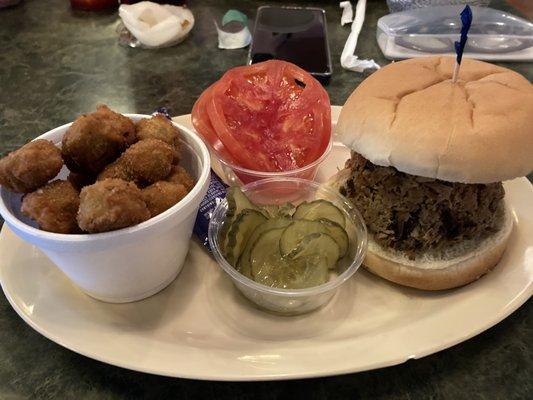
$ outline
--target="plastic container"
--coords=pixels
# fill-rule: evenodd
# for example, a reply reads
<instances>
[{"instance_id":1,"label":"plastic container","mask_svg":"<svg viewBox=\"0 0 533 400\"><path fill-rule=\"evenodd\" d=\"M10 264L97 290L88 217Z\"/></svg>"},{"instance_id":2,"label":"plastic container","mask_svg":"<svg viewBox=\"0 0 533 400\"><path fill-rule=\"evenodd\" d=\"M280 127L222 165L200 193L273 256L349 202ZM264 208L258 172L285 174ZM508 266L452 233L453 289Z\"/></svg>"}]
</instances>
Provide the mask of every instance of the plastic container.
<instances>
[{"instance_id":1,"label":"plastic container","mask_svg":"<svg viewBox=\"0 0 533 400\"><path fill-rule=\"evenodd\" d=\"M391 13L409 10L418 8L434 6L457 5L463 5L463 6L467 4L471 6L488 6L491 0L387 0L387 4Z\"/></svg>"},{"instance_id":2,"label":"plastic container","mask_svg":"<svg viewBox=\"0 0 533 400\"><path fill-rule=\"evenodd\" d=\"M346 229L350 239L348 254L337 263L336 275L323 285L302 289L283 289L266 286L255 282L240 273L224 259L220 251L218 239L219 232L222 227L227 209L227 203L224 199L214 211L209 226L209 242L214 255L221 268L228 274L239 291L247 298L259 307L272 312L285 315L294 315L309 312L323 306L331 300L338 288L352 276L360 266L366 253L367 245L367 233L365 224L360 214L345 197L328 188L311 181L294 178L270 178L251 183L241 188L252 201L258 204L281 204L289 201L296 205L302 202L321 198L331 201L344 212L347 223Z\"/></svg>"},{"instance_id":3,"label":"plastic container","mask_svg":"<svg viewBox=\"0 0 533 400\"><path fill-rule=\"evenodd\" d=\"M230 185L235 185L239 186L260 180L279 177L307 179L308 180L314 180L318 171L319 166L325 159L331 151L333 143L333 135L336 123L332 122L330 141L328 145L321 156L311 163L303 167L293 170L277 172L268 172L249 169L240 166L227 159L231 157L226 151L218 151L206 140L204 141L209 149L213 158L219 161L224 177L224 181ZM191 127L193 133L201 137L203 136Z\"/></svg>"},{"instance_id":4,"label":"plastic container","mask_svg":"<svg viewBox=\"0 0 533 400\"><path fill-rule=\"evenodd\" d=\"M117 303L136 301L150 296L160 291L174 280L182 268L189 246L189 241L200 202L206 193L209 184L210 162L209 153L203 142L196 136L177 124L182 133L183 157L181 163L192 175L197 182L194 188L178 203L163 213L140 224L115 231L93 234L59 234L40 230L20 212L21 195L9 191L2 187L0 191L0 212L10 229L24 240L34 245L42 251L77 285L87 294L102 301ZM47 139L59 144L63 135L71 124L67 124L46 133L38 138ZM134 121L151 116L132 114L125 114ZM68 172L64 167L59 176L64 178Z\"/></svg>"},{"instance_id":5,"label":"plastic container","mask_svg":"<svg viewBox=\"0 0 533 400\"><path fill-rule=\"evenodd\" d=\"M330 152L332 147L332 142L330 138L330 142L322 155L313 162L301 168L287 171L277 172L265 172L247 169L231 163L221 158L218 159L220 163L226 179L224 180L231 185L242 185L264 179L273 178L297 178L309 180L314 180L320 165Z\"/></svg>"},{"instance_id":6,"label":"plastic container","mask_svg":"<svg viewBox=\"0 0 533 400\"><path fill-rule=\"evenodd\" d=\"M378 19L377 30L377 40L380 48L385 56L390 59L400 59L439 54L447 54L455 56L454 43L460 36L461 24L459 15L464 6L442 6L421 8L387 15ZM533 23L505 12L489 8L479 7L472 7L473 21L468 36L468 41L465 48L465 56L477 59L486 60L529 61L533 60Z\"/></svg>"}]
</instances>

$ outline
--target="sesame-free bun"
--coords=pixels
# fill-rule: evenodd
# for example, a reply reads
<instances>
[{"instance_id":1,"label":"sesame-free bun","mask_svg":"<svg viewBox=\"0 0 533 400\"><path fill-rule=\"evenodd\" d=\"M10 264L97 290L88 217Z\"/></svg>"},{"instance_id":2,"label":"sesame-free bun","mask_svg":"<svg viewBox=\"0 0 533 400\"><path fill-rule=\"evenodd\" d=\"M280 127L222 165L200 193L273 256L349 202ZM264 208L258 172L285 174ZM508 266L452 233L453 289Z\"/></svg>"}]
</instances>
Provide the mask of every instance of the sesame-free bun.
<instances>
[{"instance_id":1,"label":"sesame-free bun","mask_svg":"<svg viewBox=\"0 0 533 400\"><path fill-rule=\"evenodd\" d=\"M504 252L513 227L513 220L511 212L506 208L503 218L500 222L498 231L486 237L467 240L436 252L419 253L414 260L409 258L407 254L397 250L387 249L381 246L374 240L373 236L369 234L367 251L363 264L371 272L389 281L406 286L424 290L440 290L449 289L465 285L476 280L488 272L497 265ZM324 185L338 190L350 175L350 169L343 169L327 181Z\"/></svg>"},{"instance_id":2,"label":"sesame-free bun","mask_svg":"<svg viewBox=\"0 0 533 400\"><path fill-rule=\"evenodd\" d=\"M341 111L335 133L344 144L376 165L392 167L409 174L455 182L472 183L491 183L526 175L533 169L533 89L530 82L521 75L508 69L480 61L463 58L458 80L455 84L451 82L454 65L454 57L423 57L392 63L374 73L361 83L348 99Z\"/></svg>"}]
</instances>

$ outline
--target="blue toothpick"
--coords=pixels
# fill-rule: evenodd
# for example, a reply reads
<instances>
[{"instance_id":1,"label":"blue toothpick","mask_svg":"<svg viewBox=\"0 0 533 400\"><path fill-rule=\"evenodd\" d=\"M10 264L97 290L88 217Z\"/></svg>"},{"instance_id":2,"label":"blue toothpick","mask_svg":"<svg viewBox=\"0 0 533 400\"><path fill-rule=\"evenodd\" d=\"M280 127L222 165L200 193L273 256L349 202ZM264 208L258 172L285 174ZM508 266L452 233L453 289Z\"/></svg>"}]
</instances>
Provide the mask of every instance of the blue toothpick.
<instances>
[{"instance_id":1,"label":"blue toothpick","mask_svg":"<svg viewBox=\"0 0 533 400\"><path fill-rule=\"evenodd\" d=\"M453 75L452 82L455 83L458 77L459 70L465 46L468 38L467 35L471 25L473 17L471 8L467 4L460 14L462 24L460 40L455 42L455 50L457 55Z\"/></svg>"}]
</instances>

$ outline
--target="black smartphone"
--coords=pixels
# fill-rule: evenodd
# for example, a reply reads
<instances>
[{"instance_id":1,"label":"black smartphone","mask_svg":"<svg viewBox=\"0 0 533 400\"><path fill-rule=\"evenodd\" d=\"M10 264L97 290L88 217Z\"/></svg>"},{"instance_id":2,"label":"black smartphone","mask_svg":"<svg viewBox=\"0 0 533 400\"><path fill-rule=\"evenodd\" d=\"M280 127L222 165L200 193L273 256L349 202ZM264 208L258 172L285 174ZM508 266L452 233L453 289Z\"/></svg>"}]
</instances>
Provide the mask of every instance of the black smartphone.
<instances>
[{"instance_id":1,"label":"black smartphone","mask_svg":"<svg viewBox=\"0 0 533 400\"><path fill-rule=\"evenodd\" d=\"M249 55L248 64L256 63L272 59L278 59L291 62L299 66L323 82L327 82L332 74L332 66L327 35L325 10L317 8L283 7L275 6L263 6L258 8Z\"/></svg>"}]
</instances>

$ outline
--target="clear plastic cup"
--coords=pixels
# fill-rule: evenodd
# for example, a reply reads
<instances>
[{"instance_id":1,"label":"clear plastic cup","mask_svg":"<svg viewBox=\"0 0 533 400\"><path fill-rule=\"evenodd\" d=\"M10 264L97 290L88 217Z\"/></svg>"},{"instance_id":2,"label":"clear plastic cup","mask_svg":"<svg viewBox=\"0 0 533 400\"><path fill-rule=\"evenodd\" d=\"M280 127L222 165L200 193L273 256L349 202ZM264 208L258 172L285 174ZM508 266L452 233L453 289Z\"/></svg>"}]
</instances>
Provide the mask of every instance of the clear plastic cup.
<instances>
[{"instance_id":1,"label":"clear plastic cup","mask_svg":"<svg viewBox=\"0 0 533 400\"><path fill-rule=\"evenodd\" d=\"M337 263L334 276L327 282L315 287L300 289L284 289L271 287L260 284L243 275L227 262L221 253L218 239L220 230L223 225L228 206L226 200L221 201L212 214L209 226L209 242L214 255L221 268L229 275L235 285L244 296L261 308L276 313L286 315L296 315L312 311L324 305L330 301L339 287L355 273L363 261L367 247L367 231L362 216L346 198L331 189L312 181L295 178L282 177L260 180L243 186L241 190L256 204L279 204L290 202L296 205L304 201L310 201L320 198L330 201L343 211L347 221L346 230L350 239L348 254Z\"/></svg>"},{"instance_id":2,"label":"clear plastic cup","mask_svg":"<svg viewBox=\"0 0 533 400\"><path fill-rule=\"evenodd\" d=\"M230 185L240 186L263 179L276 178L297 178L309 180L314 180L317 174L319 166L327 157L333 146L333 133L331 136L328 144L321 156L309 164L300 168L286 171L269 172L250 169L234 164L231 160L231 156L223 146L217 150L201 133L197 132L194 127L190 131L199 136L204 142L208 148L213 160L218 160L224 176L224 181ZM332 122L332 133L335 128L335 122Z\"/></svg>"},{"instance_id":3,"label":"clear plastic cup","mask_svg":"<svg viewBox=\"0 0 533 400\"><path fill-rule=\"evenodd\" d=\"M486 7L490 4L491 0L387 0L387 4L389 9L391 13L404 11L419 8L436 6L457 5L462 5L479 6Z\"/></svg>"},{"instance_id":4,"label":"clear plastic cup","mask_svg":"<svg viewBox=\"0 0 533 400\"><path fill-rule=\"evenodd\" d=\"M331 138L329 143L323 154L317 159L304 167L292 170L279 172L265 172L247 169L231 163L225 160L221 157L212 149L209 149L215 154L216 154L224 172L226 182L231 185L239 185L239 186L264 179L275 178L299 178L313 181L315 178L319 167L331 150L332 146Z\"/></svg>"}]
</instances>

